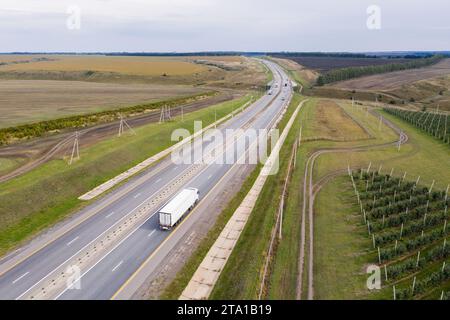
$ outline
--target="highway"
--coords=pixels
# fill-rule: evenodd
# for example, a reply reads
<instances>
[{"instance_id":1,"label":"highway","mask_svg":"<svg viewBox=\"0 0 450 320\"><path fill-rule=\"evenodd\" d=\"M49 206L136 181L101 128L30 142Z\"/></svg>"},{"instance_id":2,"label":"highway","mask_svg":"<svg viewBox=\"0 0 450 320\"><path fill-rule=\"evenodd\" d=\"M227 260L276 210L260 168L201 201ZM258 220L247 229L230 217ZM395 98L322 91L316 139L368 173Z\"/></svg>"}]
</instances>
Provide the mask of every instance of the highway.
<instances>
[{"instance_id":1,"label":"highway","mask_svg":"<svg viewBox=\"0 0 450 320\"><path fill-rule=\"evenodd\" d=\"M76 214L87 218L43 247L29 255L20 259L13 256L0 262L0 299L110 299L119 293L127 281L143 263L158 252L159 257L169 253L165 251L168 242L173 247L183 234L200 216L208 214L208 210L201 207L203 202L207 201L208 195L213 188L226 188L222 181L227 174L233 170L234 164L174 164L169 157L130 180L112 192L102 197ZM270 127L279 115L292 93L291 87L282 85L290 80L279 66L270 62L265 62L274 74L274 83L280 84L272 89L272 95L265 95L218 128L223 132L227 129L248 128L261 129ZM184 219L180 226L170 231L160 231L158 224L158 210L181 189L186 187L192 187L200 189L200 202L196 209ZM70 276L69 267L75 265L80 268L81 276L79 281L80 289L67 289L67 280ZM250 142L238 148L236 155L244 156ZM213 141L203 141L203 148L219 146ZM1 268L3 263L11 264L11 260L17 259L11 266ZM162 260L155 257L153 268Z\"/></svg>"}]
</instances>

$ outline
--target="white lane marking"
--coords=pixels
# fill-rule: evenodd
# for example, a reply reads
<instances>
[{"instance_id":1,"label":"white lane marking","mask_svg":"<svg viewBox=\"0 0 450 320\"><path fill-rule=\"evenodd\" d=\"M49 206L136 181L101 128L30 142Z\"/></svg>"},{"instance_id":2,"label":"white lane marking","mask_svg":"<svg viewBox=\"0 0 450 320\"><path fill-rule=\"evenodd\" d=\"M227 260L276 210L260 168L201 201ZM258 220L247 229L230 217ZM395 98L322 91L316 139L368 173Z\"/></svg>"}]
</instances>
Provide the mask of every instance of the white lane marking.
<instances>
[{"instance_id":1,"label":"white lane marking","mask_svg":"<svg viewBox=\"0 0 450 320\"><path fill-rule=\"evenodd\" d=\"M148 234L148 237L151 237L156 231L157 230L153 230L152 232Z\"/></svg>"},{"instance_id":2,"label":"white lane marking","mask_svg":"<svg viewBox=\"0 0 450 320\"><path fill-rule=\"evenodd\" d=\"M171 170L176 170L177 168L177 166L176 166Z\"/></svg>"},{"instance_id":3,"label":"white lane marking","mask_svg":"<svg viewBox=\"0 0 450 320\"><path fill-rule=\"evenodd\" d=\"M123 260L121 260L112 270L113 273L117 268L121 267L120 266L123 262Z\"/></svg>"},{"instance_id":4,"label":"white lane marking","mask_svg":"<svg viewBox=\"0 0 450 320\"><path fill-rule=\"evenodd\" d=\"M78 235L77 237L67 243L66 245L69 246L80 238L79 237Z\"/></svg>"},{"instance_id":5,"label":"white lane marking","mask_svg":"<svg viewBox=\"0 0 450 320\"><path fill-rule=\"evenodd\" d=\"M208 176L207 180L209 180L212 176L212 174Z\"/></svg>"},{"instance_id":6,"label":"white lane marking","mask_svg":"<svg viewBox=\"0 0 450 320\"><path fill-rule=\"evenodd\" d=\"M115 212L113 211L107 215L106 218L108 218L115 214Z\"/></svg>"},{"instance_id":7,"label":"white lane marking","mask_svg":"<svg viewBox=\"0 0 450 320\"><path fill-rule=\"evenodd\" d=\"M155 182L157 183L161 181L161 178L160 178Z\"/></svg>"},{"instance_id":8,"label":"white lane marking","mask_svg":"<svg viewBox=\"0 0 450 320\"><path fill-rule=\"evenodd\" d=\"M134 199L138 198L141 194L142 193L139 193L135 195L134 198Z\"/></svg>"},{"instance_id":9,"label":"white lane marking","mask_svg":"<svg viewBox=\"0 0 450 320\"><path fill-rule=\"evenodd\" d=\"M14 284L19 281L23 278L29 274L29 272L27 272L25 273L13 281L11 282Z\"/></svg>"}]
</instances>

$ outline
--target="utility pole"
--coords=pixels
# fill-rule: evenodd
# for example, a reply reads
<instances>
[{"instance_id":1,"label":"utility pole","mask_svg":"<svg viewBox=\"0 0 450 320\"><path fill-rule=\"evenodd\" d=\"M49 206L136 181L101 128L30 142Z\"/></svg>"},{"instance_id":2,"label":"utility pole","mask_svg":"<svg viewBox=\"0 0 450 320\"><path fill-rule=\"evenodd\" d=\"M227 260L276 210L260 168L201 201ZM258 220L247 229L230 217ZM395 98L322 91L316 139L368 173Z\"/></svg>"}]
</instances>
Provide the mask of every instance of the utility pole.
<instances>
[{"instance_id":1,"label":"utility pole","mask_svg":"<svg viewBox=\"0 0 450 320\"><path fill-rule=\"evenodd\" d=\"M171 120L171 113L170 106L163 106L161 109L161 111L159 123L163 123L167 120Z\"/></svg>"},{"instance_id":2,"label":"utility pole","mask_svg":"<svg viewBox=\"0 0 450 320\"><path fill-rule=\"evenodd\" d=\"M119 126L119 130L118 137L122 137L121 136L124 132L124 124L134 135L136 134L134 130L131 127L126 121L123 117L122 114L119 114L120 120Z\"/></svg>"},{"instance_id":3,"label":"utility pole","mask_svg":"<svg viewBox=\"0 0 450 320\"><path fill-rule=\"evenodd\" d=\"M78 131L76 131L75 136L75 138L72 150L71 157L70 162L69 160L69 165L71 165L74 159L75 154L76 155L75 159L78 160L80 159L79 150L79 136Z\"/></svg>"},{"instance_id":4,"label":"utility pole","mask_svg":"<svg viewBox=\"0 0 450 320\"><path fill-rule=\"evenodd\" d=\"M165 107L164 105L161 109L161 110L160 116L159 123L164 123L165 121Z\"/></svg>"}]
</instances>

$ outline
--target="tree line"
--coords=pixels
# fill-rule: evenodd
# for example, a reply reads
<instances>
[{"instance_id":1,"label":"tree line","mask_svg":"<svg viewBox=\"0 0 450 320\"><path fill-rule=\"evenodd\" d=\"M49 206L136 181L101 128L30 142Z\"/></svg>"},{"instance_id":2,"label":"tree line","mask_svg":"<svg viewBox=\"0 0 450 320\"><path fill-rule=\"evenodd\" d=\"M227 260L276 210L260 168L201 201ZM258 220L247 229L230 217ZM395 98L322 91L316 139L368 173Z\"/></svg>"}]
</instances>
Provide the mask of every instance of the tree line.
<instances>
[{"instance_id":1,"label":"tree line","mask_svg":"<svg viewBox=\"0 0 450 320\"><path fill-rule=\"evenodd\" d=\"M432 65L438 62L445 57L441 55L433 55L435 56L419 59L415 59L411 61L399 63L392 63L381 65L364 66L356 67L350 67L331 70L330 71L319 76L316 83L319 87L320 86L331 83L369 75L384 73L403 70L419 68Z\"/></svg>"}]
</instances>

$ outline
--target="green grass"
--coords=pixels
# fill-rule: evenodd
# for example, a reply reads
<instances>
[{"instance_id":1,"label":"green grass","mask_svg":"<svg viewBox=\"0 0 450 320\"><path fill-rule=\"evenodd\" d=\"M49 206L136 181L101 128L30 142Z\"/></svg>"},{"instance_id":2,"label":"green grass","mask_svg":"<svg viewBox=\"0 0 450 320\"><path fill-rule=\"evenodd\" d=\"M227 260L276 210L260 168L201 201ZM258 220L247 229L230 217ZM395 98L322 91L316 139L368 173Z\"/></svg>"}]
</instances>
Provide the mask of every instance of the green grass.
<instances>
[{"instance_id":1,"label":"green grass","mask_svg":"<svg viewBox=\"0 0 450 320\"><path fill-rule=\"evenodd\" d=\"M405 130L409 137L409 141L406 145L402 146L399 152L395 146L391 146L366 152L349 152L338 156L331 154L321 156L317 162L317 169L315 173L315 179L328 173L340 169L346 169L348 163L352 167L368 166L371 161L373 167L383 166L382 172L390 172L391 168L394 168L394 174L401 175L406 171L407 177L415 179L420 175L422 184L429 185L435 180L435 186L444 190L450 181L450 172L449 167L450 151L447 144L437 141L432 137L425 134L413 126L408 124L401 120L384 112L380 111L385 117ZM373 122L377 121L373 116Z\"/></svg>"},{"instance_id":2,"label":"green grass","mask_svg":"<svg viewBox=\"0 0 450 320\"><path fill-rule=\"evenodd\" d=\"M110 138L88 148L81 150L81 159L69 167L64 160L53 160L22 176L0 185L0 254L3 254L33 235L83 207L87 203L80 201L76 198L98 185L173 144L170 140L170 134L174 129L182 127L189 129L192 133L194 120L202 120L204 127L214 121L214 113L212 107L186 114L183 124L178 117L174 121L161 124L151 124L135 129L137 135ZM249 100L251 96L247 96L220 104L214 107L217 111L217 118L222 117Z\"/></svg>"},{"instance_id":3,"label":"green grass","mask_svg":"<svg viewBox=\"0 0 450 320\"><path fill-rule=\"evenodd\" d=\"M15 158L0 158L0 175L11 171L18 167L24 160L23 159Z\"/></svg>"},{"instance_id":4,"label":"green grass","mask_svg":"<svg viewBox=\"0 0 450 320\"><path fill-rule=\"evenodd\" d=\"M315 207L315 266L315 293L317 299L361 299L369 297L366 287L365 265L373 262L371 253L367 255L367 237L363 235L365 228L355 223L354 199L344 177L332 181L319 193ZM271 265L267 299L294 299L296 291L300 237L303 176L306 160L315 150L332 147L353 147L384 144L397 140L399 135L383 124L379 125L379 117L371 115L361 108L354 108L348 103L340 102L346 112L367 129L373 138L367 139L353 139L341 142L318 140L304 141L297 155L297 166L293 173L284 214L283 227L283 240L277 246ZM383 172L390 172L391 166L395 168L394 175L403 175L404 171L408 171L407 176L411 179L421 175L421 180L426 186L435 178L437 187L445 188L450 179L448 167L450 153L446 145L438 142L411 126L384 113L384 117L395 123L407 132L411 140L398 151L396 147L391 145L369 151L326 154L318 158L313 175L315 181L327 174L346 168L349 163L352 167L367 166L372 160L372 169L383 164ZM278 204L283 176L277 175L269 179L239 240L213 291L211 299L249 299L257 297L263 265L270 237L270 233L275 222L275 211ZM303 127L303 137L314 136L317 130L314 125L317 115L316 111L317 99L313 98L302 110L299 119ZM379 294L377 298L389 299L392 293L388 289ZM286 156L282 149L280 173L286 164ZM307 286L307 269L305 269L303 283L305 293ZM308 258L308 246L304 255ZM294 131L298 131L299 125Z\"/></svg>"},{"instance_id":5,"label":"green grass","mask_svg":"<svg viewBox=\"0 0 450 320\"><path fill-rule=\"evenodd\" d=\"M365 233L365 228L355 223L355 201L348 186L348 178L342 177L334 180L324 187L318 196L315 206L315 293L317 299L392 299L392 288L386 288L374 294L369 294L365 283L367 276L363 268L369 263L374 263L373 256L367 253L370 244ZM429 186L435 179L435 187L445 189L450 180L450 173L449 166L450 152L447 145L439 142L412 126L386 113L381 112L384 116L403 129L409 135L409 142L401 148L400 152L393 146L362 152L353 152L323 155L318 159L314 176L315 182L320 177L339 169L345 169L348 163L354 168L362 166L366 168L371 161L372 168L377 169L381 163L383 167L382 172L387 173L394 167L394 175L401 176L407 170L407 179L414 180L420 175L422 185ZM366 116L361 112L360 118L366 121L371 131L377 135L375 143L386 142L392 139L392 132L383 129L379 131L376 124L378 120L370 115Z\"/></svg>"},{"instance_id":6,"label":"green grass","mask_svg":"<svg viewBox=\"0 0 450 320\"><path fill-rule=\"evenodd\" d=\"M314 244L315 252L314 275L315 299L335 299L342 300L360 298L367 294L366 283L367 276L364 269L367 258L366 254L371 244L364 226L360 226L361 219L357 205L354 200L354 193L347 175L333 180L322 188L314 204L316 209L314 231L315 240Z\"/></svg>"}]
</instances>

